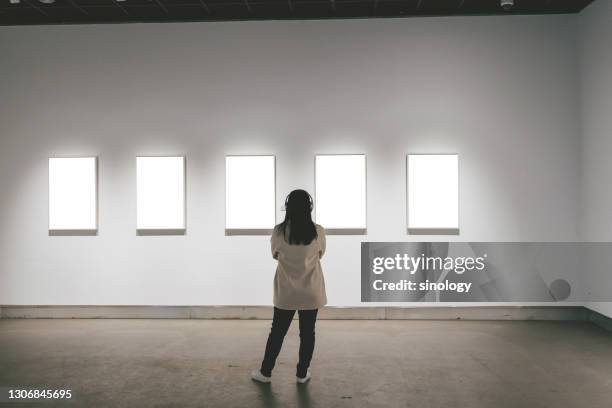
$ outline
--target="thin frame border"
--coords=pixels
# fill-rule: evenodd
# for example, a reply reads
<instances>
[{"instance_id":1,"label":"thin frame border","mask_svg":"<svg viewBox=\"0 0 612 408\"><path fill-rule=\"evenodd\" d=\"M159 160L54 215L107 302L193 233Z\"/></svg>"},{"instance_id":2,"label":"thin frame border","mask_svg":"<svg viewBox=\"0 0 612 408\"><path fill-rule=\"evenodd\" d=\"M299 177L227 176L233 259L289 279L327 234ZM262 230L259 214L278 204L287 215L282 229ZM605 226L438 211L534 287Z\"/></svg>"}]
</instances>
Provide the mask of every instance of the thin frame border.
<instances>
[{"instance_id":1,"label":"thin frame border","mask_svg":"<svg viewBox=\"0 0 612 408\"><path fill-rule=\"evenodd\" d=\"M225 236L247 236L270 235L273 231L274 225L271 229L263 228L227 228L227 157L272 157L273 159L274 180L273 184L274 194L274 223L276 226L277 220L277 164L276 166L277 159L275 154L224 154L224 174L225 178L224 183L224 232Z\"/></svg>"},{"instance_id":2,"label":"thin frame border","mask_svg":"<svg viewBox=\"0 0 612 408\"><path fill-rule=\"evenodd\" d=\"M184 154L160 154L156 155L152 154L144 155L136 154L134 162L135 188L135 209L136 231L136 236L153 236L176 235L186 235L187 231L187 155L183 153ZM183 206L183 228L138 228L138 200L138 182L137 163L139 157L146 158L183 158Z\"/></svg>"},{"instance_id":3,"label":"thin frame border","mask_svg":"<svg viewBox=\"0 0 612 408\"><path fill-rule=\"evenodd\" d=\"M367 153L341 153L339 154L329 153L323 154L314 154L314 199L315 201L313 210L315 214L315 224L317 221L316 213L317 187L317 166L316 164L318 156L364 156L365 197L365 228L327 228L324 226L326 233L330 235L367 235L368 217L368 184L367 157Z\"/></svg>"},{"instance_id":4,"label":"thin frame border","mask_svg":"<svg viewBox=\"0 0 612 408\"><path fill-rule=\"evenodd\" d=\"M47 156L47 214L48 222L47 224L48 236L97 236L99 229L99 164L98 155L71 155L67 156ZM51 216L50 211L50 168L49 170L50 159L76 159L79 158L93 158L95 163L95 229L50 229L50 220Z\"/></svg>"},{"instance_id":5,"label":"thin frame border","mask_svg":"<svg viewBox=\"0 0 612 408\"><path fill-rule=\"evenodd\" d=\"M405 163L404 167L405 173L405 195L406 209L405 213L406 221L406 231L407 235L460 235L461 227L460 206L461 190L460 179L461 181L460 172L460 153L406 153L405 158ZM408 165L409 156L427 156L441 156L445 155L449 156L452 155L457 156L457 208L458 228L409 228L409 206Z\"/></svg>"}]
</instances>

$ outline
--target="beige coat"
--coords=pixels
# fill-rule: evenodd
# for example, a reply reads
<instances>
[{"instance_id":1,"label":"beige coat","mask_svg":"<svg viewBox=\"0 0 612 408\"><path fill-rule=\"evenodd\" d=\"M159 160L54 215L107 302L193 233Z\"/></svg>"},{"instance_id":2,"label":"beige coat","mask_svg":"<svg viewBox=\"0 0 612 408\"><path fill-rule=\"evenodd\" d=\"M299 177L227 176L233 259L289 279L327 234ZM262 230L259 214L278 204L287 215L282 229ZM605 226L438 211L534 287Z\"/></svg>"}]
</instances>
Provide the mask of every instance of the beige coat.
<instances>
[{"instance_id":1,"label":"beige coat","mask_svg":"<svg viewBox=\"0 0 612 408\"><path fill-rule=\"evenodd\" d=\"M320 260L325 251L326 241L324 228L316 224L318 237L308 245L291 245L285 241L281 231L275 227L271 239L272 258L279 260L274 281L274 306L280 309L291 310L299 310L318 309L324 306L327 302L324 279L321 267Z\"/></svg>"}]
</instances>

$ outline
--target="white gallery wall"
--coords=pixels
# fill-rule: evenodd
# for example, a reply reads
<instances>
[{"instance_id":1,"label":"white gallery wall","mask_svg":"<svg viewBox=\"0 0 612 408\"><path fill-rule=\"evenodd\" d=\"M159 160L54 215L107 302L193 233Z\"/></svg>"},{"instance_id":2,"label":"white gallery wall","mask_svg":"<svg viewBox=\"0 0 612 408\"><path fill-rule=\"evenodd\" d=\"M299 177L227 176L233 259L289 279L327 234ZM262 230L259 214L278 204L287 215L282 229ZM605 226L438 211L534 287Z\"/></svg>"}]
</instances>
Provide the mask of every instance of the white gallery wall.
<instances>
[{"instance_id":1,"label":"white gallery wall","mask_svg":"<svg viewBox=\"0 0 612 408\"><path fill-rule=\"evenodd\" d=\"M582 136L580 192L582 199L581 204L581 239L586 241L607 242L612 241L612 146L612 46L612 2L599 0L586 9L580 16L581 90L581 110ZM612 254L593 249L586 254L584 288L594 302L588 305L593 309L612 317L612 302L603 303L599 300L609 299L612 292Z\"/></svg>"},{"instance_id":2,"label":"white gallery wall","mask_svg":"<svg viewBox=\"0 0 612 408\"><path fill-rule=\"evenodd\" d=\"M267 236L225 236L225 155L276 155L277 222L282 221L281 207L286 194L295 187L314 192L314 157L318 154L365 154L367 158L367 235L329 236L324 266L329 305L360 305L360 241L572 241L578 238L580 199L580 142L579 69L576 16L515 16L313 21L14 27L0 28L0 304L271 305L274 268ZM406 234L406 153L459 153L459 236L415 236ZM139 237L136 233L136 155L186 155L186 235ZM48 236L48 157L75 155L98 156L99 220L97 236ZM577 285L580 276L565 277Z\"/></svg>"}]
</instances>

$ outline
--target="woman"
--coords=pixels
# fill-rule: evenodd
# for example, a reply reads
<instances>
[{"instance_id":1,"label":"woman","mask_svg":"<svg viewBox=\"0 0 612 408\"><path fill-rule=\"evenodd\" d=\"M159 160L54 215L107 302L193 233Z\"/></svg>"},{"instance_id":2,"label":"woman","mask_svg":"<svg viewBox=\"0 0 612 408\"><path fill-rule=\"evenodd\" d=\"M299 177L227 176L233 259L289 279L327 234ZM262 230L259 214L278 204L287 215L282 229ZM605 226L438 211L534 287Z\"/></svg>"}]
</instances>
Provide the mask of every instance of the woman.
<instances>
[{"instance_id":1,"label":"woman","mask_svg":"<svg viewBox=\"0 0 612 408\"><path fill-rule=\"evenodd\" d=\"M278 261L274 284L274 312L271 330L268 338L264 357L260 370L256 370L251 373L252 380L268 383L271 381L271 373L296 310L298 310L300 337L299 360L296 371L297 383L306 383L310 378L309 367L315 344L315 325L318 309L324 306L327 302L324 279L321 268L320 260L324 253L326 243L324 229L312 221L311 214L313 207L313 200L305 190L293 190L285 200L286 219L274 228L271 239L272 257Z\"/></svg>"}]
</instances>

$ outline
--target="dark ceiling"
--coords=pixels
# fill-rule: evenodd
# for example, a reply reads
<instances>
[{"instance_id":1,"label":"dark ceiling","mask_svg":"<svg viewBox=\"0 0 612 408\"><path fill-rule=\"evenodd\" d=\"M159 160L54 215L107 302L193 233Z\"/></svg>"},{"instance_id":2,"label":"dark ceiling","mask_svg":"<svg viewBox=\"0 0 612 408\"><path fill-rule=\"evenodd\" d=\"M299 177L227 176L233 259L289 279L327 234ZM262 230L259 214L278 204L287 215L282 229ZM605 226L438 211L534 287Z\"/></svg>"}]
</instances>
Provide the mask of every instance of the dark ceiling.
<instances>
[{"instance_id":1,"label":"dark ceiling","mask_svg":"<svg viewBox=\"0 0 612 408\"><path fill-rule=\"evenodd\" d=\"M500 7L500 0L54 0L0 0L0 25L65 24L142 22L194 21L255 20L275 19L279 20L304 19L437 16L462 15L529 14L544 14L577 13L595 0L516 0L513 8L509 13ZM50 4L44 3L54 1Z\"/></svg>"}]
</instances>

